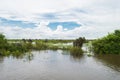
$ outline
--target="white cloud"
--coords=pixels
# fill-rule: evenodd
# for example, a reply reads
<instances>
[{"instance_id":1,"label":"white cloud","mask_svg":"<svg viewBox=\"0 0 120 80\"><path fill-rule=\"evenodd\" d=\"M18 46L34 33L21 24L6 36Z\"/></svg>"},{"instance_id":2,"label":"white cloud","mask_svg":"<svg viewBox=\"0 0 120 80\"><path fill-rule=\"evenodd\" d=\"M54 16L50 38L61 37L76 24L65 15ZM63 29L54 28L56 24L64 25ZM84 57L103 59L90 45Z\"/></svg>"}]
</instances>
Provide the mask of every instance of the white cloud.
<instances>
[{"instance_id":1,"label":"white cloud","mask_svg":"<svg viewBox=\"0 0 120 80\"><path fill-rule=\"evenodd\" d=\"M35 22L37 27L31 28L26 28L16 27L8 26L10 27L2 26L0 28L0 32L4 33L9 38L76 38L80 36L84 36L87 38L96 38L101 37L105 35L109 32L111 32L115 30L116 29L120 29L119 20L120 22L120 0L13 0L0 0L0 17L8 19L25 21L30 22ZM73 29L73 30L64 29L60 24L55 31L54 31L47 26L47 24L54 21L58 22L69 21L74 21L78 23L82 24L82 26L78 28ZM50 18L45 18L44 19L43 14L49 14L49 13L56 17L52 19ZM1 20L0 22L1 24Z\"/></svg>"},{"instance_id":2,"label":"white cloud","mask_svg":"<svg viewBox=\"0 0 120 80\"><path fill-rule=\"evenodd\" d=\"M46 23L42 23L44 24L41 24L36 27L32 28L28 28L14 27L0 27L0 31L1 29L0 33L2 30L2 33L6 35L7 38L17 39L17 38L21 39L25 38L26 39L73 39L77 38L81 36L82 37L87 37L85 38L90 39L99 38L106 35L107 34L109 33L105 31L107 30L111 32L115 31L113 30L115 29L119 29L119 27L112 27L106 26L108 27L94 26L84 26L78 27L72 30L63 30L65 29L61 26L58 26L56 30L54 30L54 31L47 26Z\"/></svg>"}]
</instances>

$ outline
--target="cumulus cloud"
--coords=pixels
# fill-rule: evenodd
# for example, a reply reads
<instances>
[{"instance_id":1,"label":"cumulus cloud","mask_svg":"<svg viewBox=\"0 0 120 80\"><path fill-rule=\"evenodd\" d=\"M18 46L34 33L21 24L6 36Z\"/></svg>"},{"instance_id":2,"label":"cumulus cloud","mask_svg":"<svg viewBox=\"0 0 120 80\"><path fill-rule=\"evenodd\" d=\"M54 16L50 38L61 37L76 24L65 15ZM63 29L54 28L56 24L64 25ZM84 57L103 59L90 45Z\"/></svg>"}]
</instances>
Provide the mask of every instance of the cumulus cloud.
<instances>
[{"instance_id":1,"label":"cumulus cloud","mask_svg":"<svg viewBox=\"0 0 120 80\"><path fill-rule=\"evenodd\" d=\"M3 18L10 20L19 20L24 22L31 23L31 22L36 24L36 26L32 28L24 28L17 26L16 27L10 26L0 26L0 32L5 34L7 37L8 38L51 38L55 38L60 39L58 38L67 39L71 39L76 38L81 36L85 36L85 37L90 39L93 38L98 38L104 36L109 32L113 32L116 29L120 29L120 23L119 25L120 17L120 0L43 0L13 0L0 0L0 17ZM73 21L77 23L82 25L82 26L69 30L60 25L59 26L58 25L56 30L52 30L48 25L50 22L71 22L69 21ZM0 21L1 24L3 22L1 21Z\"/></svg>"},{"instance_id":2,"label":"cumulus cloud","mask_svg":"<svg viewBox=\"0 0 120 80\"><path fill-rule=\"evenodd\" d=\"M18 26L14 27L0 27L1 32L6 35L7 38L14 39L19 39L17 38L21 39L25 38L26 39L73 39L77 38L81 36L82 37L87 37L85 38L90 39L99 38L106 35L107 34L109 33L105 31L107 30L106 29L112 32L115 28L118 29L120 28L118 27L113 28L111 27L112 28L108 27L104 27L106 28L99 26L100 27L96 26L82 26L81 28L81 26L71 30L64 30L64 28L63 27L59 25L56 30L52 30L52 29L48 27L46 23L41 23L43 24L39 24L37 27L31 28L26 28L16 27Z\"/></svg>"}]
</instances>

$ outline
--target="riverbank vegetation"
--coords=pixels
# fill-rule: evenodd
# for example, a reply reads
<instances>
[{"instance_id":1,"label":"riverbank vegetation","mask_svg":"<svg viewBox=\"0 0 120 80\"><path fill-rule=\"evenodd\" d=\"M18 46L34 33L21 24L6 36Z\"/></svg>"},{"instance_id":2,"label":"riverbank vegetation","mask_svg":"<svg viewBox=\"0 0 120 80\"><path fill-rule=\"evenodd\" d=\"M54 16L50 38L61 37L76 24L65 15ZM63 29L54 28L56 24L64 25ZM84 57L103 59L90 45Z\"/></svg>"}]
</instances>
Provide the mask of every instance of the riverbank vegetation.
<instances>
[{"instance_id":1,"label":"riverbank vegetation","mask_svg":"<svg viewBox=\"0 0 120 80\"><path fill-rule=\"evenodd\" d=\"M0 55L5 56L12 54L15 55L13 54L19 55L19 53L23 53L27 51L28 51L26 47L24 45L15 43L8 43L7 40L4 35L0 34Z\"/></svg>"},{"instance_id":2,"label":"riverbank vegetation","mask_svg":"<svg viewBox=\"0 0 120 80\"><path fill-rule=\"evenodd\" d=\"M18 55L23 54L32 50L50 50L48 49L53 50L59 50L57 49L65 50L69 50L72 46L72 41L74 40L50 40L44 39L46 40L37 39L31 40L33 39L23 39L19 40L21 39L17 40L7 40L3 34L0 34L0 55L3 56L8 56L12 54L13 55Z\"/></svg>"},{"instance_id":3,"label":"riverbank vegetation","mask_svg":"<svg viewBox=\"0 0 120 80\"><path fill-rule=\"evenodd\" d=\"M0 34L0 55L3 56L15 55L18 56L25 53L30 51L33 50L59 50L57 49L64 50L69 50L71 54L71 55L75 55L75 56L83 54L83 52L81 48L84 42L85 42L85 38L80 37L79 39L73 40L52 40L44 39L46 40L36 39L32 40L34 39L23 39L19 40L21 39L17 40L7 40L4 35Z\"/></svg>"},{"instance_id":4,"label":"riverbank vegetation","mask_svg":"<svg viewBox=\"0 0 120 80\"><path fill-rule=\"evenodd\" d=\"M106 36L102 38L95 40L92 42L92 49L94 53L99 54L120 54L120 30L115 30L114 33L110 33Z\"/></svg>"},{"instance_id":5,"label":"riverbank vegetation","mask_svg":"<svg viewBox=\"0 0 120 80\"><path fill-rule=\"evenodd\" d=\"M83 37L81 37L75 40L52 40L44 39L46 40L40 39L27 39L11 40L7 40L3 34L0 34L0 55L3 56L15 55L18 56L27 52L30 52L32 50L58 50L58 49L62 50L66 50L70 51L70 54L74 56L78 56L83 54L85 52L82 49L83 43L86 43L87 41L87 45L89 43L91 44L87 47L90 47L90 52L92 52L96 54L120 54L120 30L115 30L114 33L110 33L106 36L102 38L94 40L90 40L90 41L87 40Z\"/></svg>"}]
</instances>

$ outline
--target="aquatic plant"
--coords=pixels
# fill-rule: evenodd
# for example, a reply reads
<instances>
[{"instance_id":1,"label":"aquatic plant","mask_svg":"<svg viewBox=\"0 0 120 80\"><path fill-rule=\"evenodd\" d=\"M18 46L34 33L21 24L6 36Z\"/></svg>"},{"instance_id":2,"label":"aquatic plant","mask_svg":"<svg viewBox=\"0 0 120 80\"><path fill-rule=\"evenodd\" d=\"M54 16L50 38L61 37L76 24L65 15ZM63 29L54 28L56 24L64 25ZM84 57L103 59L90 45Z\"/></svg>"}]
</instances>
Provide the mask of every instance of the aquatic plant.
<instances>
[{"instance_id":1,"label":"aquatic plant","mask_svg":"<svg viewBox=\"0 0 120 80\"><path fill-rule=\"evenodd\" d=\"M83 55L83 50L81 48L77 47L72 47L70 50L70 54L74 56L78 56Z\"/></svg>"}]
</instances>

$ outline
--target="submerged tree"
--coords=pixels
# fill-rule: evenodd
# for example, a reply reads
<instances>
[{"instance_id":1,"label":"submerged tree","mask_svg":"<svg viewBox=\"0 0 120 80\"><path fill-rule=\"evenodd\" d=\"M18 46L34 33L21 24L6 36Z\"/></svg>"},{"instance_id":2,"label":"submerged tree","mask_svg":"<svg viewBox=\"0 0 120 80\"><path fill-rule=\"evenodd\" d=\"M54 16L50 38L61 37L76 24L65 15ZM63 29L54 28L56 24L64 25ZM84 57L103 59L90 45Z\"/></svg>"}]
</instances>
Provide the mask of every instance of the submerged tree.
<instances>
[{"instance_id":1,"label":"submerged tree","mask_svg":"<svg viewBox=\"0 0 120 80\"><path fill-rule=\"evenodd\" d=\"M85 37L81 37L77 39L73 42L73 46L76 47L82 47L83 43L86 41Z\"/></svg>"}]
</instances>

